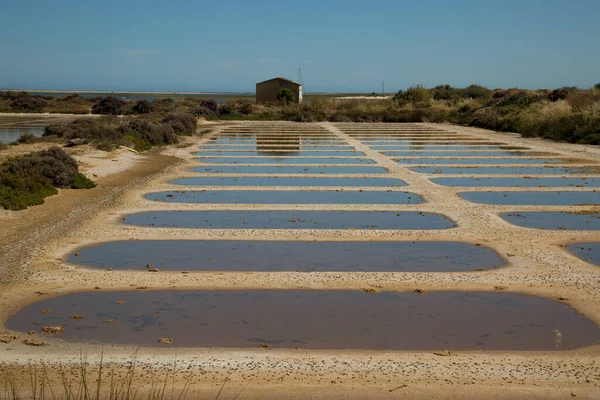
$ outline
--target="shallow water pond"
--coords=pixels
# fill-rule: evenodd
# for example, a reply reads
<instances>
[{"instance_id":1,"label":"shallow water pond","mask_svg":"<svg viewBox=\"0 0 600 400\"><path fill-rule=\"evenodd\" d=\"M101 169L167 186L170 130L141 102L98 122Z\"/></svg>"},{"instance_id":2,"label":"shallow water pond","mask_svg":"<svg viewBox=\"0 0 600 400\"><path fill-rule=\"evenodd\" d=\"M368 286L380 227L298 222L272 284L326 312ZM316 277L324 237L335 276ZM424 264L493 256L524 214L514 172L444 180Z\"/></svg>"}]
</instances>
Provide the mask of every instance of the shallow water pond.
<instances>
[{"instance_id":1,"label":"shallow water pond","mask_svg":"<svg viewBox=\"0 0 600 400\"><path fill-rule=\"evenodd\" d=\"M291 157L289 156L300 157L310 157L314 156L321 157L361 157L366 155L364 153L356 151L315 151L295 150L283 151L278 149L277 151L270 151L265 149L261 149L256 151L201 151L196 153L196 156L224 156L233 157L256 156Z\"/></svg>"},{"instance_id":2,"label":"shallow water pond","mask_svg":"<svg viewBox=\"0 0 600 400\"><path fill-rule=\"evenodd\" d=\"M259 158L251 157L233 157L229 158L215 157L200 157L196 159L201 163L220 164L312 164L316 165L337 164L374 164L375 162L368 158L313 158L291 157L263 157Z\"/></svg>"},{"instance_id":3,"label":"shallow water pond","mask_svg":"<svg viewBox=\"0 0 600 400\"><path fill-rule=\"evenodd\" d=\"M4 127L0 126L0 143L8 144L17 141L21 135L26 134L31 134L37 137L41 137L44 132L44 127Z\"/></svg>"},{"instance_id":4,"label":"shallow water pond","mask_svg":"<svg viewBox=\"0 0 600 400\"><path fill-rule=\"evenodd\" d=\"M410 170L421 173L432 174L492 174L511 174L534 175L556 175L579 174L595 174L600 173L600 169L596 167L449 167L441 166L439 167L411 167Z\"/></svg>"},{"instance_id":5,"label":"shallow water pond","mask_svg":"<svg viewBox=\"0 0 600 400\"><path fill-rule=\"evenodd\" d=\"M541 192L467 192L459 193L459 196L471 202L486 204L513 205L594 205L600 204L600 192L560 192L556 191L552 192L546 191Z\"/></svg>"},{"instance_id":6,"label":"shallow water pond","mask_svg":"<svg viewBox=\"0 0 600 400\"><path fill-rule=\"evenodd\" d=\"M458 150L454 151L416 151L409 150L405 151L389 151L383 152L384 155L392 157L402 156L411 157L429 157L433 156L448 157L483 157L490 156L497 157L501 156L522 157L529 157L536 154L529 152L501 151L497 150L481 151L475 151L467 152Z\"/></svg>"},{"instance_id":7,"label":"shallow water pond","mask_svg":"<svg viewBox=\"0 0 600 400\"><path fill-rule=\"evenodd\" d=\"M434 164L438 165L467 164L499 164L548 164L565 162L564 160L558 159L525 158L520 157L515 157L511 158L500 158L496 159L490 158L457 158L453 159L435 158L412 158L394 159L400 164Z\"/></svg>"},{"instance_id":8,"label":"shallow water pond","mask_svg":"<svg viewBox=\"0 0 600 400\"><path fill-rule=\"evenodd\" d=\"M233 145L227 144L221 145L204 145L199 147L202 151L206 150L226 152L243 151L252 151L250 152L259 151L263 152L278 151L284 152L313 151L354 151L354 147L347 145L331 146L304 146L300 149L298 146L290 145L291 146L277 144L271 145L264 145L258 146L254 144Z\"/></svg>"},{"instance_id":9,"label":"shallow water pond","mask_svg":"<svg viewBox=\"0 0 600 400\"><path fill-rule=\"evenodd\" d=\"M335 187L358 186L367 187L381 187L406 186L406 183L398 179L390 178L335 178L337 177L329 178L325 177L321 178L281 177L190 177L186 178L182 178L171 181L173 184L193 186L293 186L316 187L328 186Z\"/></svg>"},{"instance_id":10,"label":"shallow water pond","mask_svg":"<svg viewBox=\"0 0 600 400\"><path fill-rule=\"evenodd\" d=\"M400 145L395 145L392 144L388 145L371 145L371 149L381 152L405 151L411 151L448 150L452 151L471 150L493 151L498 150L529 150L525 147L510 146L490 145L455 145L451 144L443 145L412 145L408 144Z\"/></svg>"},{"instance_id":11,"label":"shallow water pond","mask_svg":"<svg viewBox=\"0 0 600 400\"><path fill-rule=\"evenodd\" d=\"M536 178L532 177L526 178L483 178L439 178L431 179L432 182L442 185L449 186L496 187L600 187L600 178Z\"/></svg>"},{"instance_id":12,"label":"shallow water pond","mask_svg":"<svg viewBox=\"0 0 600 400\"><path fill-rule=\"evenodd\" d=\"M397 191L369 191L347 190L298 191L264 190L223 190L221 191L171 191L152 193L145 196L148 200L172 203L223 204L419 204L425 201L417 194Z\"/></svg>"},{"instance_id":13,"label":"shallow water pond","mask_svg":"<svg viewBox=\"0 0 600 400\"><path fill-rule=\"evenodd\" d=\"M399 350L562 350L597 344L600 339L600 329L593 322L566 305L554 300L521 294L488 292L433 292L424 294L384 292L373 294L360 291L258 290L236 291L157 291L76 293L40 301L24 308L8 320L7 327L17 331L39 330L45 326L64 326L64 333L52 336L71 342L91 342L159 346L159 338L171 338L174 346L253 348L266 345L275 348ZM42 314L41 309L49 309L53 312ZM72 319L72 315L81 315L82 319Z\"/></svg>"},{"instance_id":14,"label":"shallow water pond","mask_svg":"<svg viewBox=\"0 0 600 400\"><path fill-rule=\"evenodd\" d=\"M128 215L122 219L125 224L150 227L185 228L216 229L348 229L352 230L369 229L397 230L414 229L443 229L455 227L454 223L442 214L415 212L343 211L246 211L158 211L144 212Z\"/></svg>"},{"instance_id":15,"label":"shallow water pond","mask_svg":"<svg viewBox=\"0 0 600 400\"><path fill-rule=\"evenodd\" d=\"M109 242L81 249L69 255L68 262L91 267L138 270L147 270L146 265L151 264L162 270L219 271L343 271L436 272L467 271L496 268L504 265L504 261L491 248L456 242L338 242L333 241L319 242L269 241L208 241L174 240L146 241L125 241Z\"/></svg>"},{"instance_id":16,"label":"shallow water pond","mask_svg":"<svg viewBox=\"0 0 600 400\"><path fill-rule=\"evenodd\" d=\"M600 230L600 214L596 213L586 214L562 212L511 212L499 215L506 221L514 225L530 228L540 229L563 230Z\"/></svg>"},{"instance_id":17,"label":"shallow water pond","mask_svg":"<svg viewBox=\"0 0 600 400\"><path fill-rule=\"evenodd\" d=\"M592 242L590 243L577 243L569 245L568 248L570 251L578 257L584 260L595 265L600 266L600 243L596 242Z\"/></svg>"},{"instance_id":18,"label":"shallow water pond","mask_svg":"<svg viewBox=\"0 0 600 400\"><path fill-rule=\"evenodd\" d=\"M228 173L251 174L339 174L385 174L388 172L384 167L350 166L346 167L340 166L317 166L313 167L297 166L262 166L257 165L253 166L204 166L192 168L192 172L205 173Z\"/></svg>"}]
</instances>

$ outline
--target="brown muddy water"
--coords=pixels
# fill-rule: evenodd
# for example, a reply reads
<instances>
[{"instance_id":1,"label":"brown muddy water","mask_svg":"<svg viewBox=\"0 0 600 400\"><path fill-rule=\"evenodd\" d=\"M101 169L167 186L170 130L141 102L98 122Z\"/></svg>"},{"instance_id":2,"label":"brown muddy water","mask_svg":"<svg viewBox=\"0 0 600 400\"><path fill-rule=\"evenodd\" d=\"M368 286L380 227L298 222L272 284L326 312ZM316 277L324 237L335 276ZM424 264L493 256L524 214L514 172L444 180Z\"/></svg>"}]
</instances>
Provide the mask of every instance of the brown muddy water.
<instances>
[{"instance_id":1,"label":"brown muddy water","mask_svg":"<svg viewBox=\"0 0 600 400\"><path fill-rule=\"evenodd\" d=\"M7 328L18 331L40 330L46 326L62 326L66 329L58 335L38 334L42 338L52 337L72 342L91 342L153 346L165 346L158 343L161 338L171 338L174 346L253 348L257 347L319 349L430 350L563 350L598 344L600 340L600 328L568 306L558 301L520 294L491 292L434 292L422 294L385 292L372 294L361 291L342 291L270 290L238 291L170 291L77 293L41 301L26 307L8 320ZM70 318L79 314L81 319ZM44 314L40 310L52 310Z\"/></svg>"}]
</instances>

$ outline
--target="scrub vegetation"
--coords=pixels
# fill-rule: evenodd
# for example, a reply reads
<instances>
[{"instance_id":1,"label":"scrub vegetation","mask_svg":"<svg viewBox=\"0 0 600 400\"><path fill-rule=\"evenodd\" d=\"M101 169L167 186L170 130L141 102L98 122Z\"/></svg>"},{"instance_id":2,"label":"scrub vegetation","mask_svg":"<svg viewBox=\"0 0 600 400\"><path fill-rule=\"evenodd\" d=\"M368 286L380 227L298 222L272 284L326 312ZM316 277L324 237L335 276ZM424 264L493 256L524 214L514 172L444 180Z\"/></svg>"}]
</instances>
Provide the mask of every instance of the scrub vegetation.
<instances>
[{"instance_id":1,"label":"scrub vegetation","mask_svg":"<svg viewBox=\"0 0 600 400\"><path fill-rule=\"evenodd\" d=\"M95 183L79 172L78 165L74 159L58 147L52 147L47 150L32 153L18 157L9 159L0 165L0 206L5 209L14 210L21 210L30 206L44 203L44 198L56 194L58 188L86 189L95 187Z\"/></svg>"},{"instance_id":2,"label":"scrub vegetation","mask_svg":"<svg viewBox=\"0 0 600 400\"><path fill-rule=\"evenodd\" d=\"M84 98L76 94L60 97L31 95L24 92L0 92L0 112L27 112L90 113L122 117L118 119L104 119L85 123L91 132L80 132L79 122L62 132L53 127L47 130L47 135L56 135L68 138L81 138L89 140L101 148L109 149L122 144L141 150L158 145L175 143L178 135L191 135L190 122L199 117L227 120L283 120L304 122L319 121L346 122L445 122L519 133L526 137L540 137L560 141L588 144L600 144L600 83L589 89L565 87L552 90L490 89L475 84L461 89L444 84L429 89L417 84L386 99L376 98L337 99L330 95L311 95L302 105L289 100L289 93L279 92L280 102L271 104L258 104L247 99L237 99L221 104L207 98L185 97L180 99L162 98L154 100L123 100L112 96L91 98ZM136 118L143 122L131 122Z\"/></svg>"},{"instance_id":3,"label":"scrub vegetation","mask_svg":"<svg viewBox=\"0 0 600 400\"><path fill-rule=\"evenodd\" d=\"M94 365L88 361L87 357L84 353L80 358L79 363L65 364L47 363L43 361L32 363L25 367L23 372L15 374L7 372L0 375L0 400L42 399L63 400L98 400L103 399L126 400L146 399L159 400L180 400L191 398L188 393L193 387L193 375L176 365L164 372L157 373L149 387L142 387L140 382L147 373L142 367L138 366L135 358L131 359L124 369L118 369L100 359L99 365ZM217 391L215 399L219 398L222 391L228 382L226 378Z\"/></svg>"},{"instance_id":4,"label":"scrub vegetation","mask_svg":"<svg viewBox=\"0 0 600 400\"><path fill-rule=\"evenodd\" d=\"M149 115L142 117L127 117L121 118L113 116L79 119L69 123L50 125L45 128L43 138L57 138L79 144L89 144L106 151L110 151L120 146L126 146L141 151L147 150L153 147L179 143L178 135L192 135L196 130L196 118L189 114L181 113L173 113L165 116L157 115Z\"/></svg>"},{"instance_id":5,"label":"scrub vegetation","mask_svg":"<svg viewBox=\"0 0 600 400\"><path fill-rule=\"evenodd\" d=\"M519 133L526 137L539 137L566 142L588 144L600 144L600 86L586 90L571 88L532 91L517 89L499 89L491 90L476 84L460 89L445 84L428 89L418 85L397 93L389 99L340 99L311 96L305 104L256 104L247 100L240 100L220 105L220 119L235 119L352 122L445 122Z\"/></svg>"}]
</instances>

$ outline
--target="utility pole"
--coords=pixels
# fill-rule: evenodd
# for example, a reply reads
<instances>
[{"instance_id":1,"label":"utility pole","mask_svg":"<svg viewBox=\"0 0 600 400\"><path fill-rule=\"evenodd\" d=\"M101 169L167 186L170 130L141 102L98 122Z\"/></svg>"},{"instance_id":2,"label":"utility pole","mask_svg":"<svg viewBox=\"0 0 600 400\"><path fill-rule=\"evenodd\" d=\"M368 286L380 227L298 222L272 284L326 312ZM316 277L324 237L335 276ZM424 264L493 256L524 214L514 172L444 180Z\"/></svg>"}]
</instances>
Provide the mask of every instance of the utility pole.
<instances>
[{"instance_id":1,"label":"utility pole","mask_svg":"<svg viewBox=\"0 0 600 400\"><path fill-rule=\"evenodd\" d=\"M384 85L384 81L382 79L382 85L381 83L382 91L382 95L385 95Z\"/></svg>"}]
</instances>

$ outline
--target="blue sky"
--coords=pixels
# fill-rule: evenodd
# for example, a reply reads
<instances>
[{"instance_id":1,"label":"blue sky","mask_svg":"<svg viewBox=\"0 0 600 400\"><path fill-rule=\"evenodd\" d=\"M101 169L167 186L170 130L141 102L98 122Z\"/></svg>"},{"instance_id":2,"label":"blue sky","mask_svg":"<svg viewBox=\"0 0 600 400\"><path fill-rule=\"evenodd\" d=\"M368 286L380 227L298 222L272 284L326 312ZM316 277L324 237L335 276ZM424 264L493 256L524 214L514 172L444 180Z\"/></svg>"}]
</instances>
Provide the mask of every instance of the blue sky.
<instances>
[{"instance_id":1,"label":"blue sky","mask_svg":"<svg viewBox=\"0 0 600 400\"><path fill-rule=\"evenodd\" d=\"M589 87L600 81L600 0L443 0L381 1L375 0L217 1L112 0L96 1L70 0L21 0L3 2L0 29L0 88L198 91L253 91L256 82L279 75L296 80L301 67L306 91L377 91L384 79L387 92L403 89L413 84L464 86L475 82L489 87L553 88L563 86Z\"/></svg>"}]
</instances>

